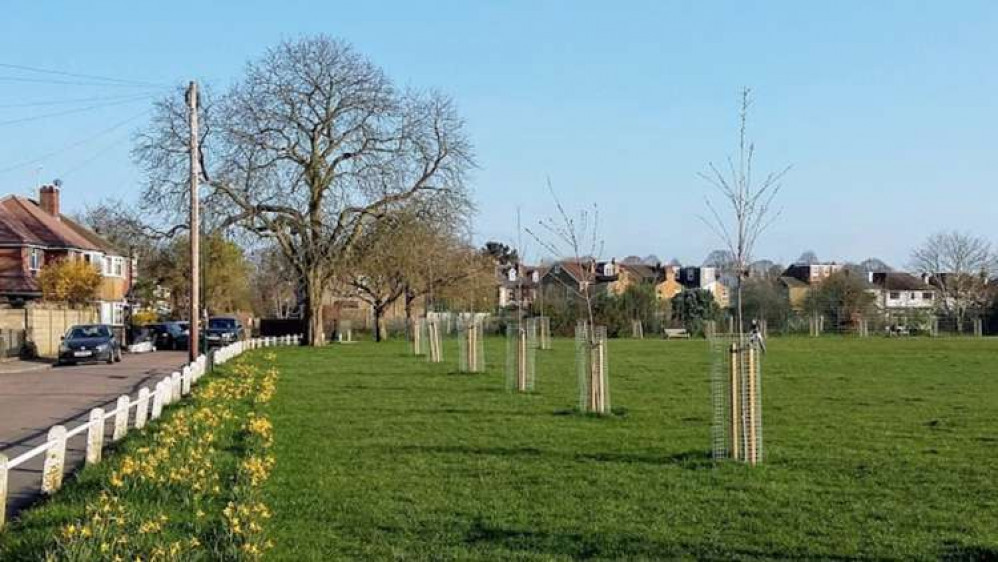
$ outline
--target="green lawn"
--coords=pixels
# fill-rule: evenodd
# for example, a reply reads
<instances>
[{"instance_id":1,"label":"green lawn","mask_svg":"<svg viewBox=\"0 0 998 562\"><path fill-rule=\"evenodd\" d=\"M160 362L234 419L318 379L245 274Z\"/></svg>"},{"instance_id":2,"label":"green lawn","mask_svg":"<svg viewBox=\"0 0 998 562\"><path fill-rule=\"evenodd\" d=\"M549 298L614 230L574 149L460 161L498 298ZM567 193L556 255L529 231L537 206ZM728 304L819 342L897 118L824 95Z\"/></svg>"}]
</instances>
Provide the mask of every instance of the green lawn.
<instances>
[{"instance_id":1,"label":"green lawn","mask_svg":"<svg viewBox=\"0 0 998 562\"><path fill-rule=\"evenodd\" d=\"M444 365L409 356L404 343L339 345L318 351L305 348L278 350L281 379L272 407L278 464L265 490L275 514L269 529L277 546L270 557L283 560L384 559L484 560L737 558L928 559L996 559L998 546L998 340L858 339L772 339L764 367L766 463L758 468L709 460L711 414L707 347L704 342L610 341L611 398L620 415L602 420L572 413L577 395L572 341L557 340L553 351L538 352L536 393L516 396L503 390L504 341L488 340L489 373L480 375L456 374L456 344L448 342Z\"/></svg>"}]
</instances>

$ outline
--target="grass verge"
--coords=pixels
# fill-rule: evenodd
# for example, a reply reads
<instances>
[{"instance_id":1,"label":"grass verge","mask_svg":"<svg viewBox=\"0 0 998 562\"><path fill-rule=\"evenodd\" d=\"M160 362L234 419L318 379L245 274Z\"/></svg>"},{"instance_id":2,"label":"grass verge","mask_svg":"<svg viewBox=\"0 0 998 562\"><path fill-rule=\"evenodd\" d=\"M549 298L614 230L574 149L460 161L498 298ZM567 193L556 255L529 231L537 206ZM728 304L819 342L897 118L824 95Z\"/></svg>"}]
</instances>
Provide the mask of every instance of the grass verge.
<instances>
[{"instance_id":1,"label":"grass verge","mask_svg":"<svg viewBox=\"0 0 998 562\"><path fill-rule=\"evenodd\" d=\"M272 514L261 498L261 487L275 464L270 449L274 438L266 410L275 390L277 379L273 353L255 352L236 359L219 368L194 389L189 398L166 411L162 417L115 446L102 463L85 468L56 495L26 512L0 535L0 560L57 560L76 561L107 560L177 561L258 559L271 545L263 528Z\"/></svg>"}]
</instances>

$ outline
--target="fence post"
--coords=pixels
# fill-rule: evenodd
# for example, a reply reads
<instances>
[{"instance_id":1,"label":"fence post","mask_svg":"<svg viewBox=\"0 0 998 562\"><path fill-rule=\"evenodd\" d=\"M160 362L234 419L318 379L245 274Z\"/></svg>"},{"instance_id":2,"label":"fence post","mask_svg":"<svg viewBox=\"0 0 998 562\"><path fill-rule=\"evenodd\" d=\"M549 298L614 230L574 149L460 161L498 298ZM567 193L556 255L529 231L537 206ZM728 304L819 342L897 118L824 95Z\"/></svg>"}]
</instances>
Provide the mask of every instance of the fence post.
<instances>
[{"instance_id":1,"label":"fence post","mask_svg":"<svg viewBox=\"0 0 998 562\"><path fill-rule=\"evenodd\" d=\"M175 371L171 374L170 378L171 390L171 403L179 401L181 397L181 388L180 373Z\"/></svg>"},{"instance_id":2,"label":"fence post","mask_svg":"<svg viewBox=\"0 0 998 562\"><path fill-rule=\"evenodd\" d=\"M63 425L56 425L49 430L47 440L49 445L45 455L42 477L41 492L45 494L53 494L61 487L64 468L67 430Z\"/></svg>"},{"instance_id":3,"label":"fence post","mask_svg":"<svg viewBox=\"0 0 998 562\"><path fill-rule=\"evenodd\" d=\"M151 417L154 420L159 418L162 412L163 404L163 400L165 392L165 387L163 381L157 382L153 396L152 412Z\"/></svg>"},{"instance_id":4,"label":"fence post","mask_svg":"<svg viewBox=\"0 0 998 562\"><path fill-rule=\"evenodd\" d=\"M186 395L190 394L191 388L191 384L192 370L190 365L188 365L183 367L182 374L182 394L186 396Z\"/></svg>"},{"instance_id":5,"label":"fence post","mask_svg":"<svg viewBox=\"0 0 998 562\"><path fill-rule=\"evenodd\" d=\"M85 461L87 465L99 463L101 461L105 427L104 420L105 411L101 408L95 408L91 410L89 417L89 425L87 433L87 440L85 457Z\"/></svg>"},{"instance_id":6,"label":"fence post","mask_svg":"<svg viewBox=\"0 0 998 562\"><path fill-rule=\"evenodd\" d=\"M164 390L163 405L165 406L170 404L174 401L173 396L173 384L171 376L165 376L162 380L164 386Z\"/></svg>"},{"instance_id":7,"label":"fence post","mask_svg":"<svg viewBox=\"0 0 998 562\"><path fill-rule=\"evenodd\" d=\"M150 393L148 387L142 387L138 394L138 401L136 413L135 424L135 429L141 429L145 426L148 414L149 404L149 397Z\"/></svg>"},{"instance_id":8,"label":"fence post","mask_svg":"<svg viewBox=\"0 0 998 562\"><path fill-rule=\"evenodd\" d=\"M8 473L8 459L4 454L0 453L0 531L2 531L5 523L7 489Z\"/></svg>"},{"instance_id":9,"label":"fence post","mask_svg":"<svg viewBox=\"0 0 998 562\"><path fill-rule=\"evenodd\" d=\"M129 407L130 400L128 395L121 395L117 400L114 419L114 426L113 430L112 441L117 442L126 436L128 431Z\"/></svg>"}]
</instances>

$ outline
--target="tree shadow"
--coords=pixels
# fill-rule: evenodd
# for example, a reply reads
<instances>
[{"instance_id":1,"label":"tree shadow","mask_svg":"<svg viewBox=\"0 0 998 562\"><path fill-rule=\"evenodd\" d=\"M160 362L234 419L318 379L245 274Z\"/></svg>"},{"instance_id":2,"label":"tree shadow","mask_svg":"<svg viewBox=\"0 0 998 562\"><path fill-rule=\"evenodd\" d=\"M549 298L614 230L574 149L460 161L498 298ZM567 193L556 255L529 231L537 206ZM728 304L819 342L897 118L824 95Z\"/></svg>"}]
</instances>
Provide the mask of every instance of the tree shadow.
<instances>
[{"instance_id":1,"label":"tree shadow","mask_svg":"<svg viewBox=\"0 0 998 562\"><path fill-rule=\"evenodd\" d=\"M940 548L939 555L939 560L950 562L963 561L998 561L998 546L992 545L967 544L958 542L953 540L949 540L943 542Z\"/></svg>"}]
</instances>

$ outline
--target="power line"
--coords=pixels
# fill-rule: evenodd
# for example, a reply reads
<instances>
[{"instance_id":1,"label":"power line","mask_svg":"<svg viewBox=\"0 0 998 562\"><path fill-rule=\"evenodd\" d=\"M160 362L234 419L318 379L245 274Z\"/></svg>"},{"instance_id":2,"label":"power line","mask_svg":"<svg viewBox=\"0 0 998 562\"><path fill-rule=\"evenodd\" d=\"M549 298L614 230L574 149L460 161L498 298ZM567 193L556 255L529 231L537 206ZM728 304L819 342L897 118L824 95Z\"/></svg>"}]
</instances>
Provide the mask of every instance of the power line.
<instances>
[{"instance_id":1,"label":"power line","mask_svg":"<svg viewBox=\"0 0 998 562\"><path fill-rule=\"evenodd\" d=\"M68 151L93 141L117 129L150 113L152 109L146 109L87 137L67 144L61 147L46 153L4 168L0 168L0 174L38 163L51 157Z\"/></svg>"},{"instance_id":2,"label":"power line","mask_svg":"<svg viewBox=\"0 0 998 562\"><path fill-rule=\"evenodd\" d=\"M160 89L170 87L163 85L159 86L134 84L127 84L106 82L58 80L38 78L31 78L8 76L0 76L0 81L9 82L36 83L43 84L64 85L87 86L110 87L127 87L143 89Z\"/></svg>"},{"instance_id":3,"label":"power line","mask_svg":"<svg viewBox=\"0 0 998 562\"><path fill-rule=\"evenodd\" d=\"M158 84L139 80L118 78L87 74L77 73L20 65L5 63L0 63L0 68L6 68L23 71L86 79L110 82L125 85L129 84L139 86L163 87L165 84Z\"/></svg>"},{"instance_id":4,"label":"power line","mask_svg":"<svg viewBox=\"0 0 998 562\"><path fill-rule=\"evenodd\" d=\"M23 123L38 120L83 112L91 110L137 102L152 98L152 94L143 94L125 100L107 103L97 104L81 108L75 108L52 113L44 114L4 121L0 121L0 126Z\"/></svg>"},{"instance_id":5,"label":"power line","mask_svg":"<svg viewBox=\"0 0 998 562\"><path fill-rule=\"evenodd\" d=\"M131 137L127 134L110 144L101 148L90 156L76 164L70 167L61 173L56 175L62 179L67 177L90 164L114 148L128 140Z\"/></svg>"},{"instance_id":6,"label":"power line","mask_svg":"<svg viewBox=\"0 0 998 562\"><path fill-rule=\"evenodd\" d=\"M110 96L97 96L93 97L43 101L6 104L0 104L0 109L44 106L65 105L104 101L113 101L136 97L138 94L133 93Z\"/></svg>"}]
</instances>

